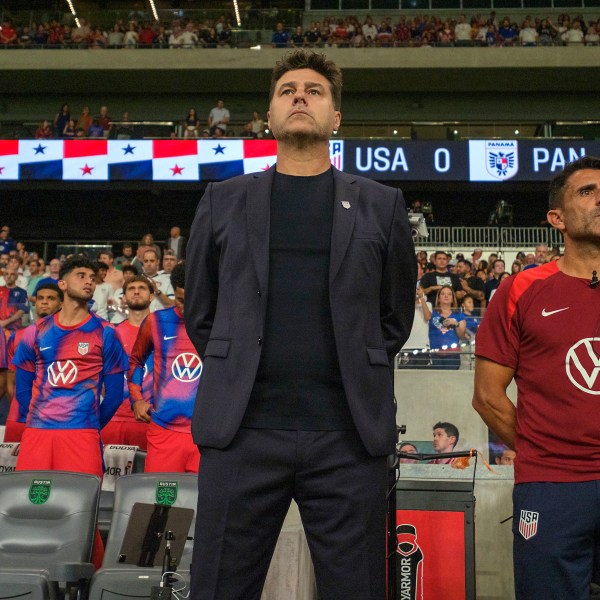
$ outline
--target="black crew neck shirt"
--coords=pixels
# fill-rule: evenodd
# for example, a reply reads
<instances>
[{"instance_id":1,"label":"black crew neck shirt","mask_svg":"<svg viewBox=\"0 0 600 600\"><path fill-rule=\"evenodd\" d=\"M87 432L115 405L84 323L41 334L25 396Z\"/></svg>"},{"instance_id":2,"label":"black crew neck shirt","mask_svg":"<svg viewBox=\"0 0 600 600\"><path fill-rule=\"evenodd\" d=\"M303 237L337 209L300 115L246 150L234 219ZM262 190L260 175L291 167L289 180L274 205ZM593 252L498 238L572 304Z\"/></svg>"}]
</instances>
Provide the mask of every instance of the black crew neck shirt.
<instances>
[{"instance_id":1,"label":"black crew neck shirt","mask_svg":"<svg viewBox=\"0 0 600 600\"><path fill-rule=\"evenodd\" d=\"M342 382L334 336L329 297L329 262L333 216L334 190L333 172L329 170L317 176L301 177L275 173L271 196L270 223L269 277L266 315L261 358L250 400L242 425L247 427L307 430L341 430L354 429Z\"/></svg>"}]
</instances>

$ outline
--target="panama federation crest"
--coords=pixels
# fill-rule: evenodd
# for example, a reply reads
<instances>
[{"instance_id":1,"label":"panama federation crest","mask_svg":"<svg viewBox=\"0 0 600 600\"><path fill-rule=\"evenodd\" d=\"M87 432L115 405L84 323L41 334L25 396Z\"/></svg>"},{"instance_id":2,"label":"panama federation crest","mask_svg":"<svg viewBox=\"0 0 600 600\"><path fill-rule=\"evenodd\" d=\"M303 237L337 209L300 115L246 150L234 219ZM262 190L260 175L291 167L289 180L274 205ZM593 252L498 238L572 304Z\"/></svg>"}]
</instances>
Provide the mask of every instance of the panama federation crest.
<instances>
[{"instance_id":1,"label":"panama federation crest","mask_svg":"<svg viewBox=\"0 0 600 600\"><path fill-rule=\"evenodd\" d=\"M486 169L489 174L496 179L501 180L511 179L518 171L518 152L517 141L513 140L492 140L486 141L485 150Z\"/></svg>"},{"instance_id":2,"label":"panama federation crest","mask_svg":"<svg viewBox=\"0 0 600 600\"><path fill-rule=\"evenodd\" d=\"M50 480L33 479L30 486L28 496L31 503L38 505L45 503L49 498L51 490L52 485L52 481Z\"/></svg>"},{"instance_id":3,"label":"panama federation crest","mask_svg":"<svg viewBox=\"0 0 600 600\"><path fill-rule=\"evenodd\" d=\"M158 481L156 485L156 493L155 498L157 504L165 506L172 506L177 499L178 487L178 482L174 481Z\"/></svg>"}]
</instances>

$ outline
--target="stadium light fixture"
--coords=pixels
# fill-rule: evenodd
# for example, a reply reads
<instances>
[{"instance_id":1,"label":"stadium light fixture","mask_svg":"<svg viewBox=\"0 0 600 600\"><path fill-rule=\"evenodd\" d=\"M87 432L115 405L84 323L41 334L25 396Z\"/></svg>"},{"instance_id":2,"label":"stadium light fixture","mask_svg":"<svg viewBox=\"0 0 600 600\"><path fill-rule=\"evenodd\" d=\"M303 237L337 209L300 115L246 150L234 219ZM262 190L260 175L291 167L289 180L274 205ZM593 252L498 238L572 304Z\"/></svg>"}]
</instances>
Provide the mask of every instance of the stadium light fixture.
<instances>
[{"instance_id":1,"label":"stadium light fixture","mask_svg":"<svg viewBox=\"0 0 600 600\"><path fill-rule=\"evenodd\" d=\"M75 22L78 28L79 26L80 28L80 22L77 16L77 14L72 0L67 0L67 2L69 6L71 12L74 17Z\"/></svg>"},{"instance_id":2,"label":"stadium light fixture","mask_svg":"<svg viewBox=\"0 0 600 600\"><path fill-rule=\"evenodd\" d=\"M237 27L241 27L241 21L239 9L238 0L233 0L233 3L236 21Z\"/></svg>"},{"instance_id":3,"label":"stadium light fixture","mask_svg":"<svg viewBox=\"0 0 600 600\"><path fill-rule=\"evenodd\" d=\"M159 19L157 11L154 0L149 0L150 5L155 21L159 21Z\"/></svg>"}]
</instances>

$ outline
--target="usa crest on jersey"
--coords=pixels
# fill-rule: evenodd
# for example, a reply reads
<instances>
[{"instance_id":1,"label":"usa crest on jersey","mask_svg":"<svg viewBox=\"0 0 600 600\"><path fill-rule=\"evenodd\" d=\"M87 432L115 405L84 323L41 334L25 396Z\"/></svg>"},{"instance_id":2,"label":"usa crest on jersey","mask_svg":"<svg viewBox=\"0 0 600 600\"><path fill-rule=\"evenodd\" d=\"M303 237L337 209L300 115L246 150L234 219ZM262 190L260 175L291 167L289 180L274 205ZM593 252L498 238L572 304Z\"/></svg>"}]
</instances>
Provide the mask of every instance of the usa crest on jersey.
<instances>
[{"instance_id":1,"label":"usa crest on jersey","mask_svg":"<svg viewBox=\"0 0 600 600\"><path fill-rule=\"evenodd\" d=\"M85 355L88 353L89 349L89 343L87 342L79 342L78 345L78 353L81 355Z\"/></svg>"},{"instance_id":2,"label":"usa crest on jersey","mask_svg":"<svg viewBox=\"0 0 600 600\"><path fill-rule=\"evenodd\" d=\"M536 535L538 527L539 519L539 513L537 512L525 510L521 510L519 522L519 532L526 541Z\"/></svg>"}]
</instances>

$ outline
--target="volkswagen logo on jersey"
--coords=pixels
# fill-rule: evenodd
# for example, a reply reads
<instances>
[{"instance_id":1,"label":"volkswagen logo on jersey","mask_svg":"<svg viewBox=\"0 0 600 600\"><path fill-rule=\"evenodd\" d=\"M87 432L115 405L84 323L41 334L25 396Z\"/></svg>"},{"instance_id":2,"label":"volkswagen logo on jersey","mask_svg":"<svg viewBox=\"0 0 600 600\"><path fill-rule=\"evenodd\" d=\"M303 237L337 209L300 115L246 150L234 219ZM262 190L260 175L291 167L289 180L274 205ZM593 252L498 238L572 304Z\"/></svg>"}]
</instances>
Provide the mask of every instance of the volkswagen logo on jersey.
<instances>
[{"instance_id":1,"label":"volkswagen logo on jersey","mask_svg":"<svg viewBox=\"0 0 600 600\"><path fill-rule=\"evenodd\" d=\"M600 395L600 379L598 376L600 373L600 356L594 348L594 344L600 354L600 338L595 337L593 338L585 338L575 343L568 351L566 357L566 370L568 378L574 386L586 393L594 395Z\"/></svg>"},{"instance_id":2,"label":"volkswagen logo on jersey","mask_svg":"<svg viewBox=\"0 0 600 600\"><path fill-rule=\"evenodd\" d=\"M48 382L54 387L65 386L73 383L76 379L78 371L74 362L70 360L65 361L57 361L50 364L47 369Z\"/></svg>"},{"instance_id":3,"label":"volkswagen logo on jersey","mask_svg":"<svg viewBox=\"0 0 600 600\"><path fill-rule=\"evenodd\" d=\"M200 377L202 369L202 363L199 357L195 354L186 352L178 355L173 362L171 371L174 377L179 381L185 383L189 383L195 381Z\"/></svg>"}]
</instances>

